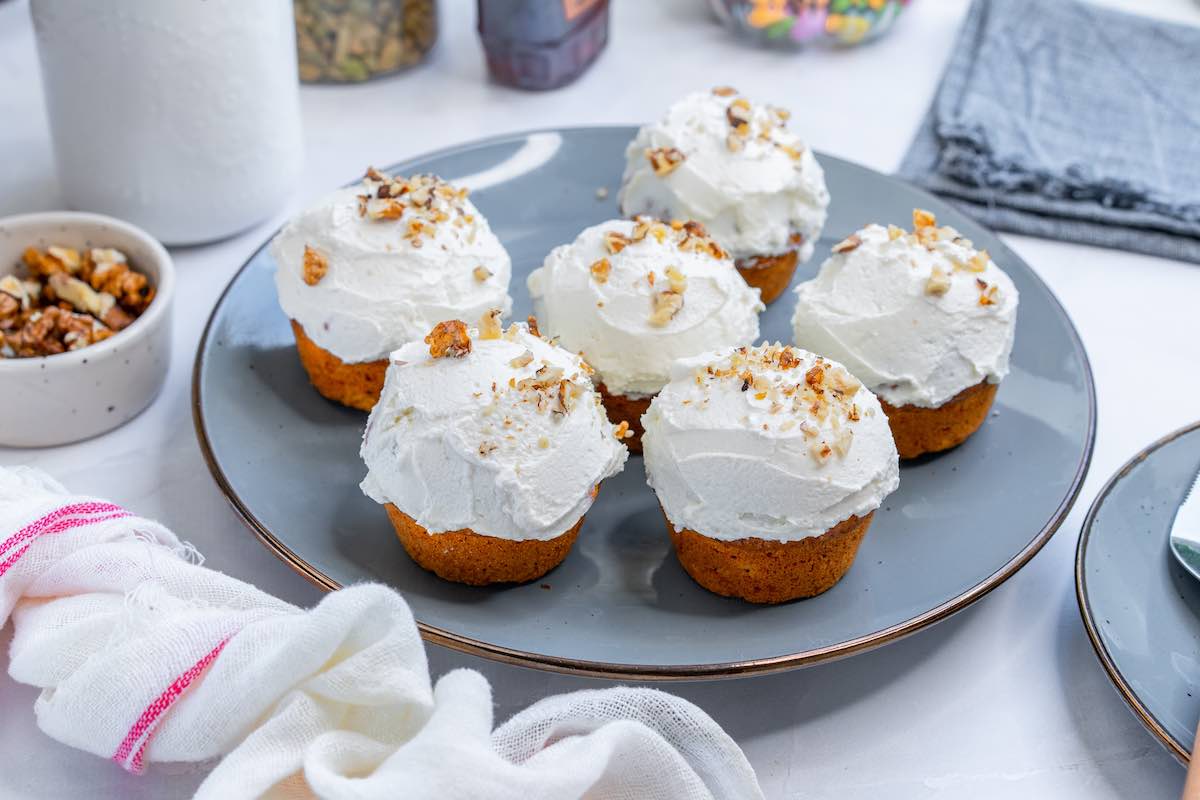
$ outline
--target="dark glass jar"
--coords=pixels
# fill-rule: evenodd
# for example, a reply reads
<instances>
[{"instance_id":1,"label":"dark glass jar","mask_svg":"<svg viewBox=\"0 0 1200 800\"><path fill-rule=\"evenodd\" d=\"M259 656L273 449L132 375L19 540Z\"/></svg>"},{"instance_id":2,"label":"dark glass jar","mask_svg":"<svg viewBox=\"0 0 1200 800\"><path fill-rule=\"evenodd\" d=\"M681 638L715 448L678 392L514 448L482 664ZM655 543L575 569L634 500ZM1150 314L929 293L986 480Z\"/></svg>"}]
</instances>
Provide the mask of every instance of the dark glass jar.
<instances>
[{"instance_id":1,"label":"dark glass jar","mask_svg":"<svg viewBox=\"0 0 1200 800\"><path fill-rule=\"evenodd\" d=\"M490 73L498 82L524 89L539 90L553 89L567 84L579 77L594 61L607 44L609 0L478 0L479 29Z\"/></svg>"},{"instance_id":2,"label":"dark glass jar","mask_svg":"<svg viewBox=\"0 0 1200 800\"><path fill-rule=\"evenodd\" d=\"M300 80L310 83L335 82L358 82L394 72L419 63L433 46L437 36L437 0L294 0Z\"/></svg>"}]
</instances>

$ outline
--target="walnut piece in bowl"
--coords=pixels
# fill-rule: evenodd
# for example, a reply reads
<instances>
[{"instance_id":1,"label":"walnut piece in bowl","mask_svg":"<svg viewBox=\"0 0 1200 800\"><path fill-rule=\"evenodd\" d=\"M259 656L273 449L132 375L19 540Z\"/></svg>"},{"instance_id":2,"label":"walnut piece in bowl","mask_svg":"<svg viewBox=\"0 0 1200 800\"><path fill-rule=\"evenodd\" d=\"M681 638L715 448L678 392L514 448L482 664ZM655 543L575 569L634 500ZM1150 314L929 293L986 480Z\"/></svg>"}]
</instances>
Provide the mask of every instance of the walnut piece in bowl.
<instances>
[{"instance_id":1,"label":"walnut piece in bowl","mask_svg":"<svg viewBox=\"0 0 1200 800\"><path fill-rule=\"evenodd\" d=\"M0 218L0 409L0 446L45 446L69 443L105 432L133 418L150 403L162 387L169 366L174 269L168 252L148 234L131 225L109 217L77 212L49 212Z\"/></svg>"}]
</instances>

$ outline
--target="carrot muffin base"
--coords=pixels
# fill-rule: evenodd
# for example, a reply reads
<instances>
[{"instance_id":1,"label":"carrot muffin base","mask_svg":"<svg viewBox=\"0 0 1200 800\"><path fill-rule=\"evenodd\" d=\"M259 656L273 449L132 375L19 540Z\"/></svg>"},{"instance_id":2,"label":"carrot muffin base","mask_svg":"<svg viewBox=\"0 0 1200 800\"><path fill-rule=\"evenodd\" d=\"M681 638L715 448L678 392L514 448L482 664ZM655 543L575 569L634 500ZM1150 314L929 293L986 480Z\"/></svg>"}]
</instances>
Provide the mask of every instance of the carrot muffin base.
<instances>
[{"instance_id":1,"label":"carrot muffin base","mask_svg":"<svg viewBox=\"0 0 1200 800\"><path fill-rule=\"evenodd\" d=\"M383 386L388 360L384 359L369 362L353 363L344 362L335 355L321 347L308 337L300 324L292 319L291 324L296 342L300 360L309 377L311 383L322 396L347 406L369 412L378 401Z\"/></svg>"},{"instance_id":2,"label":"carrot muffin base","mask_svg":"<svg viewBox=\"0 0 1200 800\"><path fill-rule=\"evenodd\" d=\"M623 421L628 422L629 430L634 436L622 440L631 453L641 453L644 429L641 422L641 417L649 409L653 396L633 397L612 393L601 383L596 387L602 399L609 421L617 426Z\"/></svg>"},{"instance_id":3,"label":"carrot muffin base","mask_svg":"<svg viewBox=\"0 0 1200 800\"><path fill-rule=\"evenodd\" d=\"M469 529L432 534L389 502L385 508L399 539L410 557L420 566L446 580L476 586L500 583L523 583L539 578L560 564L566 557L583 523L583 516L564 533L550 540L512 540L478 534Z\"/></svg>"},{"instance_id":4,"label":"carrot muffin base","mask_svg":"<svg viewBox=\"0 0 1200 800\"><path fill-rule=\"evenodd\" d=\"M794 249L781 254L751 257L737 260L736 269L750 286L760 289L762 302L767 305L777 299L785 290L791 282L798 264L798 252Z\"/></svg>"},{"instance_id":5,"label":"carrot muffin base","mask_svg":"<svg viewBox=\"0 0 1200 800\"><path fill-rule=\"evenodd\" d=\"M880 399L881 406L888 419L900 458L911 459L927 453L939 452L959 445L978 429L986 419L999 385L985 381L964 390L939 407L930 408L907 405L895 407Z\"/></svg>"},{"instance_id":6,"label":"carrot muffin base","mask_svg":"<svg viewBox=\"0 0 1200 800\"><path fill-rule=\"evenodd\" d=\"M667 519L667 526L680 563L691 577L704 588L719 595L739 598L753 603L772 604L821 594L836 584L852 565L860 543L873 517L873 512L863 517L851 516L819 536L787 542L750 538L728 541L717 540L688 529L677 530Z\"/></svg>"}]
</instances>

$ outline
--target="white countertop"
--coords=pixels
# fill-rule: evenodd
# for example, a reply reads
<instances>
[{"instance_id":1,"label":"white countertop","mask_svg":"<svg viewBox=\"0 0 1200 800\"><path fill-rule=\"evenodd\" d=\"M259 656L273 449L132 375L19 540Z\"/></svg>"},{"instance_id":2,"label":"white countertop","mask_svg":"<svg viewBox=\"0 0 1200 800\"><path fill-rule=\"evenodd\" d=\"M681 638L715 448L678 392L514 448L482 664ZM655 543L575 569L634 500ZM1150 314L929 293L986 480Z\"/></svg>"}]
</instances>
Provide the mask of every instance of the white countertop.
<instances>
[{"instance_id":1,"label":"white countertop","mask_svg":"<svg viewBox=\"0 0 1200 800\"><path fill-rule=\"evenodd\" d=\"M1104 676L1079 621L1073 586L1073 551L1086 508L1109 475L1142 445L1200 416L1200 348L1195 301L1200 295L1200 266L1018 236L1004 236L1060 296L1088 347L1099 393L1099 433L1090 475L1070 517L1043 551L1007 583L953 619L876 652L784 675L666 687L705 708L743 746L770 798L1164 798L1178 796L1184 772L1142 727ZM470 0L442 0L442 38L430 63L407 75L359 87L302 90L307 160L302 187L275 219L219 244L174 250L179 273L172 365L165 390L150 409L120 430L79 445L41 450L0 449L0 463L39 465L76 490L106 496L174 528L206 555L208 564L297 603L312 604L319 593L261 546L236 517L209 476L193 434L189 403L191 359L210 308L233 272L287 214L371 164L386 164L452 143L529 127L642 121L657 116L674 97L694 88L727 83L792 108L795 126L813 147L886 171L895 169L935 88L967 0L917 0L889 37L860 50L782 54L746 48L709 20L703 0L615 0L611 45L592 70L573 86L548 94L521 93L487 83ZM110 797L171 798L188 796L204 775L199 767L156 766L138 779L109 762L56 743L37 730L32 709L37 691L0 675L0 796L7 798ZM0 2L0 215L61 207L69 201L56 181L26 0ZM468 665L484 673L494 685L498 721L543 695L606 682L545 674L431 648L432 672ZM1110 4L1200 25L1200 7L1192 0L1104 0Z\"/></svg>"}]
</instances>

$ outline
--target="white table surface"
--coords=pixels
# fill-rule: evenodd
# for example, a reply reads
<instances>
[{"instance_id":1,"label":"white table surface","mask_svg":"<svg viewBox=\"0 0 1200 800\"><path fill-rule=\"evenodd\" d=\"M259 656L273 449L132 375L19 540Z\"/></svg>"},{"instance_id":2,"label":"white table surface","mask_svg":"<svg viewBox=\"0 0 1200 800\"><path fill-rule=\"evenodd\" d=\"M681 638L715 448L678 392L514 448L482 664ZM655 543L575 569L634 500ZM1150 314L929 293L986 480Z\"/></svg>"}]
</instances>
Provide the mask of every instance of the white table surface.
<instances>
[{"instance_id":1,"label":"white table surface","mask_svg":"<svg viewBox=\"0 0 1200 800\"><path fill-rule=\"evenodd\" d=\"M778 676L666 686L702 706L743 746L770 798L1163 798L1177 796L1184 772L1143 728L1108 682L1082 629L1073 590L1073 553L1082 518L1103 481L1130 455L1157 437L1200 416L1200 325L1197 320L1200 266L1018 236L1003 237L1042 275L1070 312L1090 353L1099 396L1099 434L1090 476L1070 517L1043 551L1005 585L947 622L875 652ZM488 84L474 28L474 2L442 0L442 38L430 63L410 74L360 87L302 90L306 159L302 185L275 218L225 242L173 251L179 273L172 365L165 390L149 410L120 430L78 445L42 450L0 449L0 463L39 465L76 490L105 496L170 525L207 555L207 563L299 604L312 604L319 593L265 550L235 516L208 474L193 434L189 403L191 360L209 309L234 271L288 213L360 173L366 163L385 164L451 143L528 127L643 121L657 116L674 97L698 87L727 84L792 108L795 126L813 147L889 172L897 166L935 87L967 3L963 0L918 0L886 39L860 50L789 55L754 50L732 40L706 16L701 0L615 0L611 44L598 63L575 85L549 94L522 93ZM107 761L69 749L43 735L34 724L35 689L0 676L0 798L110 797L169 798L188 796L205 774L202 767L167 765L135 779ZM0 2L0 215L62 207L69 201L55 175L26 0ZM543 695L606 683L509 667L431 647L432 673L466 665L482 671L494 685L498 721ZM1200 25L1200 7L1192 0L1104 0L1110 4ZM12 631L0 635L4 652Z\"/></svg>"}]
</instances>

